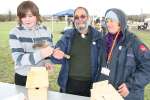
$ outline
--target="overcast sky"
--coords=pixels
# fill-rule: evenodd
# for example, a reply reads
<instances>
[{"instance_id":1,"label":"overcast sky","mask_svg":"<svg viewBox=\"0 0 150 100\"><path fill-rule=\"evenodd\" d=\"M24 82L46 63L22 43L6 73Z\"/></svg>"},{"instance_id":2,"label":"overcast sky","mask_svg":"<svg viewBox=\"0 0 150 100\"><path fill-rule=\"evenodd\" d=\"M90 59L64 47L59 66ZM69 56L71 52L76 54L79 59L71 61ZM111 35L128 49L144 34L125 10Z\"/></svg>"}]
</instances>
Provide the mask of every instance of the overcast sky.
<instances>
[{"instance_id":1,"label":"overcast sky","mask_svg":"<svg viewBox=\"0 0 150 100\"><path fill-rule=\"evenodd\" d=\"M122 9L125 13L129 15L133 14L150 13L150 0L31 0L34 1L36 3L40 10L40 14L43 15L50 15L66 9L74 9L79 6L81 6L86 7L91 15L96 15L100 16L104 15L104 13L107 9L112 8L118 8ZM0 0L0 14L6 13L10 10L14 13L16 14L16 9L19 4L25 0Z\"/></svg>"}]
</instances>

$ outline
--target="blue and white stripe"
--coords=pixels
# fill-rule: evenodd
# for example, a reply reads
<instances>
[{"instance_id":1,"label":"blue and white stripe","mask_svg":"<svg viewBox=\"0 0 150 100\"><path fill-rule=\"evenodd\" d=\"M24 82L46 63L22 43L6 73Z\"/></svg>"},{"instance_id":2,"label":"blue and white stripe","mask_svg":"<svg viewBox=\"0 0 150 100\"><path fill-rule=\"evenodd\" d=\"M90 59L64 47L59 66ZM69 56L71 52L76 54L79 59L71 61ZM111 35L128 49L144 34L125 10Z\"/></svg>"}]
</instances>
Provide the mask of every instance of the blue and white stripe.
<instances>
[{"instance_id":1,"label":"blue and white stripe","mask_svg":"<svg viewBox=\"0 0 150 100\"><path fill-rule=\"evenodd\" d=\"M49 44L51 46L52 46L52 42L51 35L43 26L38 26L33 30L32 30L22 27L21 28L18 26L16 27L10 31L9 36L9 41L10 47L12 51L12 56L15 63L15 72L22 75L26 76L28 71L29 70L31 66L38 64L42 59L43 61L43 59L40 54L40 51L38 50L34 50L34 48L32 47L35 42L38 41L46 40Z\"/></svg>"}]
</instances>

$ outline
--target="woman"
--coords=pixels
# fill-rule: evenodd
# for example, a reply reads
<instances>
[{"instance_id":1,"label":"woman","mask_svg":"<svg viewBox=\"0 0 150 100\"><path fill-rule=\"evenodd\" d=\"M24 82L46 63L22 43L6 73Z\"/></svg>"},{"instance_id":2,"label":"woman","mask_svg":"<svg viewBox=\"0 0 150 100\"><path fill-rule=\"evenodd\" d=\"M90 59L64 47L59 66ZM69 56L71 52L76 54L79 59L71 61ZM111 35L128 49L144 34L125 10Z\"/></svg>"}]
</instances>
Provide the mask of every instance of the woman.
<instances>
[{"instance_id":1,"label":"woman","mask_svg":"<svg viewBox=\"0 0 150 100\"><path fill-rule=\"evenodd\" d=\"M113 8L115 9L110 9L106 11L105 16L106 24L108 31L108 32L104 38L104 44L103 42L104 49L100 51L101 57L102 58L100 61L101 67L99 71L100 73L99 80L109 80L110 83L117 89L121 96L122 96L127 100L143 100L144 96L144 87L150 80L150 53L149 49L145 46L145 44L140 41L134 34L128 31L127 26L126 15L121 10L117 9Z\"/></svg>"}]
</instances>

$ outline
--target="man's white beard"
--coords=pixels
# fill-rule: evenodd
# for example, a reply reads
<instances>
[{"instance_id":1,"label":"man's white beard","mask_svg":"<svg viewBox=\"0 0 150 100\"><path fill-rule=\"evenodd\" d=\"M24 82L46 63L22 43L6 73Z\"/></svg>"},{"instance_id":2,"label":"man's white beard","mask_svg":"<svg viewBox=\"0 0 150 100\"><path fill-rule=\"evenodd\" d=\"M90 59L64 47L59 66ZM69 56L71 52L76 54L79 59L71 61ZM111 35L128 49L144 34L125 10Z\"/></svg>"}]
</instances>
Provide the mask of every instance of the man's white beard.
<instances>
[{"instance_id":1,"label":"man's white beard","mask_svg":"<svg viewBox=\"0 0 150 100\"><path fill-rule=\"evenodd\" d=\"M76 24L75 23L75 28L82 34L86 34L88 30L88 28L89 24L90 26L89 21L87 21L83 24L86 25L84 27L80 27Z\"/></svg>"}]
</instances>

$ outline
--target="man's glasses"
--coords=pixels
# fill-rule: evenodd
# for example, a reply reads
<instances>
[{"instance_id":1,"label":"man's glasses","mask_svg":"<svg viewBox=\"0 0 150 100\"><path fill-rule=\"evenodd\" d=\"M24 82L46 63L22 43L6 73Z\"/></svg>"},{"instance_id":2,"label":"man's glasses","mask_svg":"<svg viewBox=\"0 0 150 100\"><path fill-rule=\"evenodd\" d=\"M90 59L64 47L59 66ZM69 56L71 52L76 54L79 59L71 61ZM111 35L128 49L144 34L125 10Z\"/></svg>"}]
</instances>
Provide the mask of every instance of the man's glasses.
<instances>
[{"instance_id":1,"label":"man's glasses","mask_svg":"<svg viewBox=\"0 0 150 100\"><path fill-rule=\"evenodd\" d=\"M88 16L82 15L80 16L75 16L74 19L76 20L83 19L84 19Z\"/></svg>"}]
</instances>

